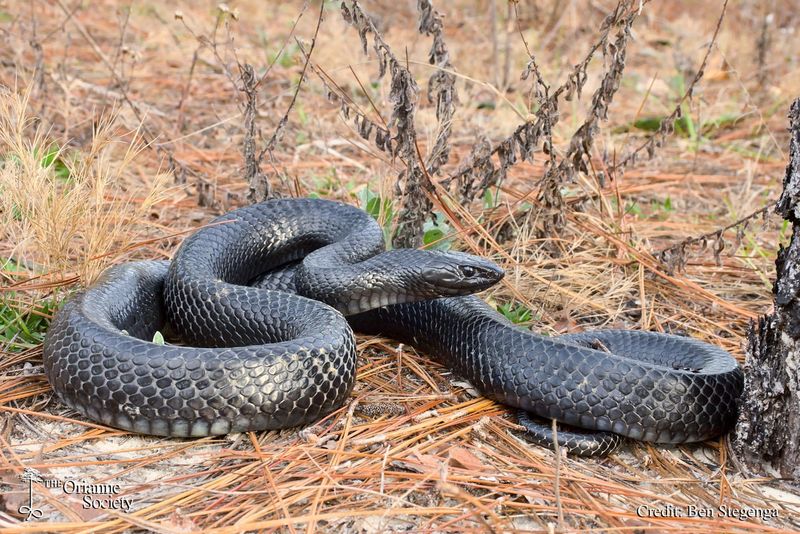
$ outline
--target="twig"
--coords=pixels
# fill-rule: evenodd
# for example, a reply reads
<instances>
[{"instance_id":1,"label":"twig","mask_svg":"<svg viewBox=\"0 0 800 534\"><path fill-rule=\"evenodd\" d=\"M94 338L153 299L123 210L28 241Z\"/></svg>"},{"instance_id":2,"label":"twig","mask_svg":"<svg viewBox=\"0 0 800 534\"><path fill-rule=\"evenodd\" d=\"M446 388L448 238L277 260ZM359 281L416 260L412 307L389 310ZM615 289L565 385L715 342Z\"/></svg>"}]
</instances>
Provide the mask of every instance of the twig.
<instances>
[{"instance_id":1,"label":"twig","mask_svg":"<svg viewBox=\"0 0 800 534\"><path fill-rule=\"evenodd\" d=\"M260 167L261 158L256 156L256 134L257 100L257 82L253 67L249 64L239 65L241 74L240 78L242 84L241 91L245 93L244 125L245 133L242 143L242 149L245 166L244 178L249 187L247 198L252 203L263 201L271 197L271 186L266 176L261 172Z\"/></svg>"},{"instance_id":2,"label":"twig","mask_svg":"<svg viewBox=\"0 0 800 534\"><path fill-rule=\"evenodd\" d=\"M624 14L622 10L616 9L602 23L599 38L590 49L582 61L578 63L568 75L567 80L552 92L548 98L542 100L538 109L509 136L492 146L485 142L475 146L465 162L458 170L439 182L447 189L455 180L459 185L459 193L463 204L470 201L490 187L499 184L505 179L508 169L518 161L517 157L523 161L531 160L544 134L546 140L542 148L549 156L553 149L547 138L546 132L559 121L558 104L561 97L569 101L577 95L579 97L588 77L586 70L597 51L607 48L611 30L622 20ZM529 64L522 76L523 80L533 73L539 85L541 77L534 69L538 70L535 61ZM496 155L499 165L495 166L491 158Z\"/></svg>"},{"instance_id":3,"label":"twig","mask_svg":"<svg viewBox=\"0 0 800 534\"><path fill-rule=\"evenodd\" d=\"M217 38L217 33L221 24L225 22L226 29L228 18L238 21L238 15L224 4L218 4L217 9L217 14L210 38L203 34L198 34L188 25L182 12L178 11L175 14L175 19L180 21L184 27L197 41L200 45L199 49L208 48L212 53L226 77L238 94L238 89L233 72L228 64L219 53ZM236 55L234 50L234 56Z\"/></svg>"},{"instance_id":4,"label":"twig","mask_svg":"<svg viewBox=\"0 0 800 534\"><path fill-rule=\"evenodd\" d=\"M775 209L775 203L771 203L741 218L734 222L716 230L694 237L690 237L652 254L657 258L667 267L667 271L671 274L685 268L686 260L686 248L693 245L701 245L701 251L705 251L709 240L714 240L715 244L713 253L716 261L719 265L721 252L727 247L722 235L732 228L737 228L737 244L741 240L749 222L758 217L766 218L769 212ZM735 252L739 244L730 249Z\"/></svg>"},{"instance_id":5,"label":"twig","mask_svg":"<svg viewBox=\"0 0 800 534\"><path fill-rule=\"evenodd\" d=\"M421 244L422 225L432 211L432 205L422 190L421 182L423 175L416 157L416 134L414 120L419 90L415 80L408 69L397 57L383 38L368 15L363 10L357 0L353 0L348 8L346 1L342 3L341 10L344 20L356 29L361 40L362 50L366 54L368 45L367 34L372 34L373 48L379 61L379 79L389 72L391 81L389 98L393 105L393 111L388 127L396 129L396 134L390 138L392 142L389 146L393 156L399 156L407 166L398 177L396 190L403 195L402 205L398 217L398 230L394 240L395 247L415 247ZM429 9L428 24L424 24L424 16L420 26L420 31L431 31L432 25L441 24L440 20L434 18L433 12ZM361 122L359 128L365 138L369 136L373 124ZM384 133L378 130L375 143L387 148L387 139ZM441 56L446 58L446 48Z\"/></svg>"},{"instance_id":6,"label":"twig","mask_svg":"<svg viewBox=\"0 0 800 534\"><path fill-rule=\"evenodd\" d=\"M615 25L620 21L621 27L613 43L605 44L603 50L605 56L610 56L609 65L598 88L593 95L591 106L583 123L573 134L566 152L560 160L557 166L549 165L540 186L540 200L551 213L544 220L544 234L555 235L563 225L565 206L561 192L562 184L573 181L577 172L588 173L594 139L599 129L598 124L600 120L607 120L608 109L619 87L625 64L627 45L631 36L630 30L639 13L639 9L632 9L633 0L621 0L604 24ZM601 187L603 179L600 174Z\"/></svg>"},{"instance_id":7,"label":"twig","mask_svg":"<svg viewBox=\"0 0 800 534\"><path fill-rule=\"evenodd\" d=\"M673 133L675 121L682 117L682 109L684 102L692 97L696 85L702 78L711 52L717 40L727 8L728 0L725 0L713 34L700 65L691 82L671 113L662 120L658 130L651 135L638 147L624 157L617 163L609 168L609 172L612 178L623 172L625 167L636 162L639 154L646 149L649 160L654 157L656 149L662 146L667 136Z\"/></svg>"},{"instance_id":8,"label":"twig","mask_svg":"<svg viewBox=\"0 0 800 534\"><path fill-rule=\"evenodd\" d=\"M320 2L320 9L315 29L309 49L307 54L305 54L305 59L300 78L298 82L291 100L284 114L266 145L259 154L258 159L259 165L267 152L271 153L284 128L288 121L288 116L294 106L306 75L310 60L315 47L320 27L323 19L324 8L325 2ZM295 38L295 40L299 45L299 41Z\"/></svg>"},{"instance_id":9,"label":"twig","mask_svg":"<svg viewBox=\"0 0 800 534\"><path fill-rule=\"evenodd\" d=\"M297 25L307 10L308 5L305 1L300 12L294 21L287 37L283 42L280 48L271 61L258 81L257 86L258 88L264 82L274 66L285 50L290 39L294 36Z\"/></svg>"},{"instance_id":10,"label":"twig","mask_svg":"<svg viewBox=\"0 0 800 534\"><path fill-rule=\"evenodd\" d=\"M177 124L177 128L178 132L182 132L185 126L184 105L188 96L194 73L199 57L200 46L194 50L191 63L190 64L188 75L185 83L183 86L177 108L178 115Z\"/></svg>"},{"instance_id":11,"label":"twig","mask_svg":"<svg viewBox=\"0 0 800 534\"><path fill-rule=\"evenodd\" d=\"M73 16L75 12L69 10L62 0L56 0L60 8L75 26L110 73L115 82L120 86L120 96L130 108L141 125L141 136L145 146L153 148L160 155L165 156L176 183L182 184L186 182L186 176L192 171L185 165L176 159L173 152L154 142L157 137L146 124L137 104L132 101L124 87L121 79L111 63L81 22ZM203 179L192 172L198 178L198 202L201 206L210 204L206 193L210 185Z\"/></svg>"},{"instance_id":12,"label":"twig","mask_svg":"<svg viewBox=\"0 0 800 534\"><path fill-rule=\"evenodd\" d=\"M429 79L428 92L428 101L436 101L436 113L438 129L436 138L433 146L429 151L425 164L429 175L434 175L438 173L441 167L448 161L450 152L449 140L451 133L452 120L455 113L458 96L455 85L455 75L450 61L448 48L444 40L442 19L440 15L433 7L430 0L418 0L418 9L420 13L419 32L433 37L433 41L429 55L429 63L435 66L436 70Z\"/></svg>"},{"instance_id":13,"label":"twig","mask_svg":"<svg viewBox=\"0 0 800 534\"><path fill-rule=\"evenodd\" d=\"M563 507L561 497L560 474L561 476L561 452L558 440L557 420L553 419L551 422L553 441L553 448L555 460L554 490L558 515L558 524L559 530L563 531L564 527L564 522Z\"/></svg>"},{"instance_id":14,"label":"twig","mask_svg":"<svg viewBox=\"0 0 800 534\"><path fill-rule=\"evenodd\" d=\"M246 168L245 176L249 185L248 198L251 202L257 202L265 200L272 196L272 190L266 175L261 172L261 165L266 154L270 154L271 159L276 144L282 136L283 131L288 121L289 115L295 104L304 81L317 40L323 18L325 2L320 2L320 8L314 32L308 53L304 53L305 59L299 80L296 86L290 102L267 143L261 151L255 157L255 127L256 105L256 92L264 77L256 81L250 65L241 66L243 86L247 97L247 104L245 113L246 131L244 143L244 151ZM295 36L295 42L301 47L299 41ZM272 68L272 63L267 71ZM299 18L295 22L295 27Z\"/></svg>"}]
</instances>

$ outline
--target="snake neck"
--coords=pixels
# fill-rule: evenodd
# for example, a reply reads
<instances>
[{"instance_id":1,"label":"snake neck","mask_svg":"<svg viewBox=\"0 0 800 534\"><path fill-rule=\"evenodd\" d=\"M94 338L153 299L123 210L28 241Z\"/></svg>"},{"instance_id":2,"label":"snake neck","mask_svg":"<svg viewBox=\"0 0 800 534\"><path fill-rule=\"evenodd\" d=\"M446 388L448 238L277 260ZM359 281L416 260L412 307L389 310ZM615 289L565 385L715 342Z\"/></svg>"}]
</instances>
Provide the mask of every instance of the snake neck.
<instances>
[{"instance_id":1,"label":"snake neck","mask_svg":"<svg viewBox=\"0 0 800 534\"><path fill-rule=\"evenodd\" d=\"M422 279L420 273L420 260L427 260L426 252L413 249L398 249L384 252L360 261L349 263L347 258L336 257L329 251L322 249L307 256L295 270L294 281L296 291L303 296L324 302L347 316L364 312L384 306L418 301L443 296L436 289Z\"/></svg>"}]
</instances>

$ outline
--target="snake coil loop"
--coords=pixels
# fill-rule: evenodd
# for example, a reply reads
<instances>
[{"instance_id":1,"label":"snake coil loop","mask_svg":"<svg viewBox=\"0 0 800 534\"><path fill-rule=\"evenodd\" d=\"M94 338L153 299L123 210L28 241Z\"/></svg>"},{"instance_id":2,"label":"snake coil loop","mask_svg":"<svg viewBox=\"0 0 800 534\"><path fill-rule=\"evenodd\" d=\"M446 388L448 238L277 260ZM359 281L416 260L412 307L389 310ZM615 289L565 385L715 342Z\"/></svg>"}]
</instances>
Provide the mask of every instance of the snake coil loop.
<instances>
[{"instance_id":1,"label":"snake coil loop","mask_svg":"<svg viewBox=\"0 0 800 534\"><path fill-rule=\"evenodd\" d=\"M355 380L356 356L353 329L388 335L422 349L473 383L486 396L536 415L582 428L645 440L672 443L703 440L725 432L733 423L743 380L740 368L728 352L693 339L646 332L611 330L548 338L514 326L471 293L487 288L504 275L494 263L466 254L401 249L384 252L383 231L368 214L342 203L313 199L283 199L254 205L227 213L185 240L171 262L134 262L110 268L92 287L70 299L55 316L43 344L46 376L62 401L87 417L113 426L142 433L183 437L288 427L310 423L340 407L350 394ZM607 435L588 435L563 442L569 452L592 455L608 452ZM146 341L167 325L191 346L159 345ZM548 433L524 417L523 422L546 445Z\"/></svg>"}]
</instances>

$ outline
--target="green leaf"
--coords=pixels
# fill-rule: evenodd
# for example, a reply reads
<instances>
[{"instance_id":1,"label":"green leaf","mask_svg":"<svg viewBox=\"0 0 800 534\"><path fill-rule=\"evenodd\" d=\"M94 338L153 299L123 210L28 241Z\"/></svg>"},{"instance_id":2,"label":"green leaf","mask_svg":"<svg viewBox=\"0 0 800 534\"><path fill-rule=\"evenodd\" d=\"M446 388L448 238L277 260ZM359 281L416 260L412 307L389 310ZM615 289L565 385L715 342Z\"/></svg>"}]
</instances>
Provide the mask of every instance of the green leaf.
<instances>
[{"instance_id":1,"label":"green leaf","mask_svg":"<svg viewBox=\"0 0 800 534\"><path fill-rule=\"evenodd\" d=\"M10 292L3 295L0 299L0 343L10 352L14 352L32 348L41 343L50 320L45 317L52 314L54 304L52 300L45 300L31 308L27 305L19 306L15 301L15 292ZM7 270L14 267L7 261L2 269Z\"/></svg>"},{"instance_id":2,"label":"green leaf","mask_svg":"<svg viewBox=\"0 0 800 534\"><path fill-rule=\"evenodd\" d=\"M653 132L657 131L660 127L662 121L661 117L645 117L634 121L633 126L638 129Z\"/></svg>"},{"instance_id":3,"label":"green leaf","mask_svg":"<svg viewBox=\"0 0 800 534\"><path fill-rule=\"evenodd\" d=\"M48 167L54 164L57 159L58 155L58 146L53 143L48 149L44 155L41 160L41 165L44 167Z\"/></svg>"},{"instance_id":4,"label":"green leaf","mask_svg":"<svg viewBox=\"0 0 800 534\"><path fill-rule=\"evenodd\" d=\"M441 229L437 228L432 228L425 232L424 231L423 240L424 245L430 245L438 242L443 239L445 234Z\"/></svg>"},{"instance_id":5,"label":"green leaf","mask_svg":"<svg viewBox=\"0 0 800 534\"><path fill-rule=\"evenodd\" d=\"M308 123L308 117L302 105L297 105L296 107L296 111L298 115L301 125L306 126Z\"/></svg>"},{"instance_id":6,"label":"green leaf","mask_svg":"<svg viewBox=\"0 0 800 534\"><path fill-rule=\"evenodd\" d=\"M160 331L156 331L153 337L152 343L159 345L165 345L165 340L162 333Z\"/></svg>"},{"instance_id":7,"label":"green leaf","mask_svg":"<svg viewBox=\"0 0 800 534\"><path fill-rule=\"evenodd\" d=\"M447 234L451 233L451 229L442 213L438 212L434 212L435 221L426 221L423 226L423 244L429 249L446 251L452 247L452 239L444 238Z\"/></svg>"},{"instance_id":8,"label":"green leaf","mask_svg":"<svg viewBox=\"0 0 800 534\"><path fill-rule=\"evenodd\" d=\"M489 209L493 208L497 205L497 201L499 196L499 189L497 192L497 197L490 189L486 189L483 196L483 203L485 209Z\"/></svg>"},{"instance_id":9,"label":"green leaf","mask_svg":"<svg viewBox=\"0 0 800 534\"><path fill-rule=\"evenodd\" d=\"M370 198L367 202L365 211L377 220L380 216L381 212L381 198L376 196L377 197Z\"/></svg>"},{"instance_id":10,"label":"green leaf","mask_svg":"<svg viewBox=\"0 0 800 534\"><path fill-rule=\"evenodd\" d=\"M523 305L512 302L502 304L498 304L496 308L498 312L502 314L508 320L515 324L523 323L531 321L533 314L531 310Z\"/></svg>"},{"instance_id":11,"label":"green leaf","mask_svg":"<svg viewBox=\"0 0 800 534\"><path fill-rule=\"evenodd\" d=\"M641 216L642 215L642 211L639 205L636 202L626 203L625 214L632 214L637 216Z\"/></svg>"},{"instance_id":12,"label":"green leaf","mask_svg":"<svg viewBox=\"0 0 800 534\"><path fill-rule=\"evenodd\" d=\"M704 133L709 133L717 129L721 129L733 126L742 119L743 115L736 113L729 113L727 114L723 114L715 118L704 121L701 128Z\"/></svg>"},{"instance_id":13,"label":"green leaf","mask_svg":"<svg viewBox=\"0 0 800 534\"><path fill-rule=\"evenodd\" d=\"M361 208L379 222L383 222L383 231L385 240L388 247L391 240L391 234L393 225L394 215L391 199L383 199L377 194L368 188L363 188L358 191L357 195L359 199Z\"/></svg>"},{"instance_id":14,"label":"green leaf","mask_svg":"<svg viewBox=\"0 0 800 534\"><path fill-rule=\"evenodd\" d=\"M44 168L52 168L57 178L64 180L68 180L70 177L70 170L61 158L61 154L59 146L54 143L49 146L40 160L40 165Z\"/></svg>"}]
</instances>

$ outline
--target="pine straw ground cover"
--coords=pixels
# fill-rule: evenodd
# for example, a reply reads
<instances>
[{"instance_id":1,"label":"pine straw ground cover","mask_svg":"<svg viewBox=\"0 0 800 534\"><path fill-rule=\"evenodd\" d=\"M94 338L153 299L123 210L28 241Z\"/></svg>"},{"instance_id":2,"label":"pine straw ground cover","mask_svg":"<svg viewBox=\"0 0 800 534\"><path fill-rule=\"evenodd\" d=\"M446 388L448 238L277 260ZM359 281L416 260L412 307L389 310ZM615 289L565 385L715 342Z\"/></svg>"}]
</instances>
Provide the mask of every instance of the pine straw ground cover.
<instances>
[{"instance_id":1,"label":"pine straw ground cover","mask_svg":"<svg viewBox=\"0 0 800 534\"><path fill-rule=\"evenodd\" d=\"M604 460L574 460L525 443L508 412L414 349L386 340L360 336L358 382L348 405L309 428L192 440L143 437L92 424L57 402L42 373L41 335L59 300L91 280L107 265L137 258L168 258L184 235L223 211L246 202L242 146L250 129L256 151L262 151L294 97L317 22L318 4L242 2L125 3L0 2L3 161L0 246L3 286L0 347L0 522L4 532L63 532L418 531L780 531L800 527L798 491L785 482L742 473L725 439L680 447L631 443ZM655 151L615 173L613 167L647 139L685 93L713 37L721 3L646 2L634 23L621 84L591 149L591 167L560 186L564 201L559 227L547 229L538 188L548 158L538 149L533 161L510 166L507 179L464 207L440 184L430 195L441 224L428 240L491 257L507 270L505 281L482 296L531 329L550 335L589 328L618 327L685 333L724 347L743 362L748 322L770 309L776 247L788 231L769 209L739 225L733 224L776 201L787 156L786 112L800 85L798 19L790 1L745 1L730 5L693 96L681 106L685 118ZM456 170L480 137L499 142L534 112L531 80L518 79L533 51L542 77L555 89L596 40L598 28L615 3L584 1L519 3L467 0L434 6L445 14L445 34L460 100L452 122L451 153L435 184ZM401 207L393 185L403 163L363 140L320 81L324 79L383 125L391 115L388 80L378 82L375 55L362 56L357 32L345 24L335 1L326 5L303 87L260 169L280 195L316 194L369 207L391 228ZM415 2L366 2L383 37L426 90L430 39L418 33ZM18 509L29 497L20 476L28 466L45 478L120 485L117 497L131 500L131 511L83 509L82 496L34 484L34 500L44 513L40 521L22 522ZM607 65L599 53L589 66L583 97L560 101L560 119L553 129L554 154L564 154ZM436 108L423 97L415 114L420 155L437 139ZM778 510L774 518L686 517L688 506ZM250 116L238 63L252 65L259 82ZM679 509L676 517L649 517L642 511ZM694 236L681 253L657 254Z\"/></svg>"}]
</instances>

